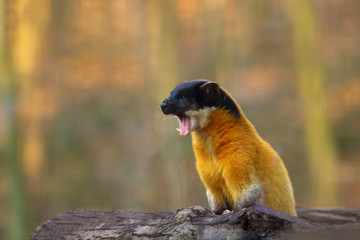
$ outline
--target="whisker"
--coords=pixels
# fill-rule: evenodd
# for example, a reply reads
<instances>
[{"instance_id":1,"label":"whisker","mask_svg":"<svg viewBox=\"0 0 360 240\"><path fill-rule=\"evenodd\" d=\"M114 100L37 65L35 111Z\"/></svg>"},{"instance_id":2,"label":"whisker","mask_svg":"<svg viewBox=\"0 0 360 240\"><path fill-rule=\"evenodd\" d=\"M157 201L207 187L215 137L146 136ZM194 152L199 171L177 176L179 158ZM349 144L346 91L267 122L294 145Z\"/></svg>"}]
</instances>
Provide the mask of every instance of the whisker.
<instances>
[{"instance_id":1,"label":"whisker","mask_svg":"<svg viewBox=\"0 0 360 240\"><path fill-rule=\"evenodd\" d=\"M157 108L154 108L150 111L155 112L161 112L161 110L158 106Z\"/></svg>"},{"instance_id":2,"label":"whisker","mask_svg":"<svg viewBox=\"0 0 360 240\"><path fill-rule=\"evenodd\" d=\"M159 106L155 106L151 108L153 109L151 110L156 111L161 111L161 107Z\"/></svg>"},{"instance_id":3,"label":"whisker","mask_svg":"<svg viewBox=\"0 0 360 240\"><path fill-rule=\"evenodd\" d=\"M172 115L168 115L162 114L161 116L161 120L167 120L175 118L178 118L176 116Z\"/></svg>"}]
</instances>

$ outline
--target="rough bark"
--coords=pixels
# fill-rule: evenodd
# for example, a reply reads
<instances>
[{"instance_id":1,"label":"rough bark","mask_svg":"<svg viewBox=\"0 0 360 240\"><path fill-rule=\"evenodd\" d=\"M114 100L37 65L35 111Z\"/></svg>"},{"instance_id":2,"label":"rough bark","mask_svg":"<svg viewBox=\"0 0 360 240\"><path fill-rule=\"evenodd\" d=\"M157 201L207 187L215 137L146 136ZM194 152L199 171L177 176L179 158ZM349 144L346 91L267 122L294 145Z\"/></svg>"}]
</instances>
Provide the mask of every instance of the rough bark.
<instances>
[{"instance_id":1,"label":"rough bark","mask_svg":"<svg viewBox=\"0 0 360 240\"><path fill-rule=\"evenodd\" d=\"M295 217L258 205L235 212L231 212L224 215L215 215L205 208L197 206L181 209L176 212L158 212L150 213L123 211L115 211L109 212L85 210L75 210L55 217L36 229L30 240L59 239L73 240L78 239L202 239L360 239L360 209L338 209L326 210L298 209L299 217Z\"/></svg>"}]
</instances>

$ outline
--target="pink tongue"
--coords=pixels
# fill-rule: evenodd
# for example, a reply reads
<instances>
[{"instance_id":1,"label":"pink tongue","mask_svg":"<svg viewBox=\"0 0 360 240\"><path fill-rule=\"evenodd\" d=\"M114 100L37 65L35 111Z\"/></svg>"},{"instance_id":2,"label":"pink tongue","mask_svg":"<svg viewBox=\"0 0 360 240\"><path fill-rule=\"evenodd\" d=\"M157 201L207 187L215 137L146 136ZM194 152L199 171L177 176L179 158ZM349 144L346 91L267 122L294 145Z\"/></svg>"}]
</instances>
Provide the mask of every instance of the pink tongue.
<instances>
[{"instance_id":1,"label":"pink tongue","mask_svg":"<svg viewBox=\"0 0 360 240\"><path fill-rule=\"evenodd\" d=\"M190 118L186 116L182 116L184 117L181 117L180 121L181 121L180 131L180 135L185 136L187 136L189 134L190 130Z\"/></svg>"}]
</instances>

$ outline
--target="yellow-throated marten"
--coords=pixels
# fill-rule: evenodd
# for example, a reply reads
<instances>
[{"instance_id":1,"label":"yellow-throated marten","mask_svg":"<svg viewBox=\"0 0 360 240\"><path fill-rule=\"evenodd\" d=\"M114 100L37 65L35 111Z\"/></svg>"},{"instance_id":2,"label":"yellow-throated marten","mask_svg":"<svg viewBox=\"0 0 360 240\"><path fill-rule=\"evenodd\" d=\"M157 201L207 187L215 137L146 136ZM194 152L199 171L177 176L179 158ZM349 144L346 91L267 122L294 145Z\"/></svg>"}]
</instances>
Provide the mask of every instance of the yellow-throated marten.
<instances>
[{"instance_id":1,"label":"yellow-throated marten","mask_svg":"<svg viewBox=\"0 0 360 240\"><path fill-rule=\"evenodd\" d=\"M260 137L254 127L245 116L241 109L231 96L215 82L204 80L185 81L174 88L169 97L162 102L161 107L163 113L176 115L180 121L180 134L185 136L192 132L193 148L195 153L197 170L207 190L207 196L211 211L220 214L227 210L237 210L258 203L277 210L296 216L295 204L293 190L287 171L281 159L271 146Z\"/></svg>"}]
</instances>

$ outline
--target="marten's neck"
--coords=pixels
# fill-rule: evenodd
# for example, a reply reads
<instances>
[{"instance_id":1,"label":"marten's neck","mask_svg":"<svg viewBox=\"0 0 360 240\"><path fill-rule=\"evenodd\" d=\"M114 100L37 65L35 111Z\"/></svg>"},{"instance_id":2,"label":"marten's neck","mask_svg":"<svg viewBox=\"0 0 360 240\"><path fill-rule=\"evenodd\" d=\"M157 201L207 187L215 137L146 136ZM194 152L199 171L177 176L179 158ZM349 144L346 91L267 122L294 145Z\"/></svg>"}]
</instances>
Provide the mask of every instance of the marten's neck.
<instances>
[{"instance_id":1,"label":"marten's neck","mask_svg":"<svg viewBox=\"0 0 360 240\"><path fill-rule=\"evenodd\" d=\"M223 149L232 145L232 147L227 149L234 149L240 147L245 150L248 146L252 148L253 143L258 139L258 136L255 129L251 123L246 119L245 115L241 113L239 117L236 117L228 112L227 110L221 109L216 109L209 114L207 126L199 130L193 132L193 143L197 145L205 145L212 149L212 152L215 154Z\"/></svg>"}]
</instances>

